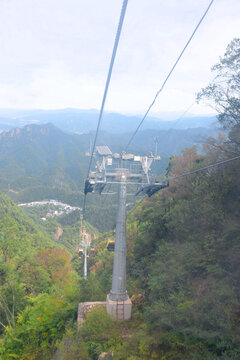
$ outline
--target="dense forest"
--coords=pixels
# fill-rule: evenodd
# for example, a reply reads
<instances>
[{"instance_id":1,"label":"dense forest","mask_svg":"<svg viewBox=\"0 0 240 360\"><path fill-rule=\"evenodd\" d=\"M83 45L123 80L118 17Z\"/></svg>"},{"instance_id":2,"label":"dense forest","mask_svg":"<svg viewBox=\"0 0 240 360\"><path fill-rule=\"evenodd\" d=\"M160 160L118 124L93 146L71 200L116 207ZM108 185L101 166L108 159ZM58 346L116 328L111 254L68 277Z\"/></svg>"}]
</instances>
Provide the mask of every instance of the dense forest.
<instances>
[{"instance_id":1,"label":"dense forest","mask_svg":"<svg viewBox=\"0 0 240 360\"><path fill-rule=\"evenodd\" d=\"M71 223L70 217L52 221L46 225L36 222L31 214L27 215L5 195L1 195L0 210L0 359L41 360L71 360L98 359L101 353L105 353L105 359L128 360L147 359L172 360L238 360L240 356L240 189L240 149L240 72L240 39L234 39L229 45L224 56L213 69L216 76L212 83L198 94L198 100L212 101L219 114L218 119L225 132L216 138L208 138L200 155L195 146L183 149L181 153L171 157L165 176L172 179L169 187L148 198L138 201L128 214L127 227L127 290L133 301L133 318L129 323L116 322L107 315L104 308L97 307L88 314L82 328L77 332L77 304L82 301L104 301L111 287L111 279L113 254L106 250L107 241L114 236L114 230L101 235L91 226L86 224L88 231L98 236L94 239L95 255L89 259L89 272L87 280L83 279L82 262L74 252L74 245L79 233L80 225L78 218ZM63 236L57 239L53 236L58 226L63 228ZM233 159L213 167L206 166ZM195 170L190 176L178 176Z\"/></svg>"}]
</instances>

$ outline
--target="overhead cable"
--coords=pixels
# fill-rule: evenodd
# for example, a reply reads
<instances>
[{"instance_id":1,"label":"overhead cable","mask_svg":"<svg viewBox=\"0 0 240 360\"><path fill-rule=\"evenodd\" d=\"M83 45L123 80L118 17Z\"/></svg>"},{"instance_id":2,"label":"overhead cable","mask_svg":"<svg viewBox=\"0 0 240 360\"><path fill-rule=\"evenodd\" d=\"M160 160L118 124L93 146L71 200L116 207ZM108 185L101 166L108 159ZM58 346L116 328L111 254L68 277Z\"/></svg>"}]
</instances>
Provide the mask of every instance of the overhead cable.
<instances>
[{"instance_id":1,"label":"overhead cable","mask_svg":"<svg viewBox=\"0 0 240 360\"><path fill-rule=\"evenodd\" d=\"M116 55L120 37L123 23L125 15L128 2L128 0L123 0L123 2L120 17L116 35L110 63L104 92L100 111L97 126L91 154L88 168L87 177L88 179L91 167L96 144L100 126L104 109L106 99L110 82L114 63ZM86 195L85 193L84 200L83 209L83 213L85 212L86 200Z\"/></svg>"},{"instance_id":2,"label":"overhead cable","mask_svg":"<svg viewBox=\"0 0 240 360\"><path fill-rule=\"evenodd\" d=\"M194 102L192 102L190 106L174 121L173 120L173 125L170 130L171 132L174 129L179 122L189 111L193 106L194 104L195 106L196 102L195 100ZM104 195L105 195L102 202L102 205L103 207L106 201L107 197L107 195L117 194L115 193L110 193L110 191L112 184L110 184L108 191L109 192L103 193L101 194ZM133 193L132 195L134 195Z\"/></svg>"},{"instance_id":3,"label":"overhead cable","mask_svg":"<svg viewBox=\"0 0 240 360\"><path fill-rule=\"evenodd\" d=\"M189 111L196 103L196 101L192 102L190 106L173 122L173 126L169 129L172 130L177 126L177 125L184 117Z\"/></svg>"},{"instance_id":4,"label":"overhead cable","mask_svg":"<svg viewBox=\"0 0 240 360\"><path fill-rule=\"evenodd\" d=\"M207 14L210 8L214 1L215 0L211 0L206 10L198 23L190 37L184 47L173 66L165 79L161 87L156 94L153 101L148 108L146 112L135 131L129 141L126 147L125 146L125 150L126 152L133 139L137 133L142 124L147 116L150 110L153 106L154 105L159 94L161 93L167 82L174 70L184 53L191 41L199 27L202 22Z\"/></svg>"},{"instance_id":5,"label":"overhead cable","mask_svg":"<svg viewBox=\"0 0 240 360\"><path fill-rule=\"evenodd\" d=\"M121 12L118 26L115 40L111 59L107 78L103 97L100 111L98 120L97 127L93 144L92 149L88 170L88 177L91 168L93 156L95 149L96 144L99 130L102 118L104 108L107 95L110 82L114 63L120 37L123 23L125 15L128 2L128 0L124 0L123 3Z\"/></svg>"},{"instance_id":6,"label":"overhead cable","mask_svg":"<svg viewBox=\"0 0 240 360\"><path fill-rule=\"evenodd\" d=\"M240 154L239 156L218 162L215 163L204 167L202 168L190 171L177 176L167 178L166 180L175 180L179 178L193 174L201 171L206 170L213 167L233 161L240 158Z\"/></svg>"}]
</instances>

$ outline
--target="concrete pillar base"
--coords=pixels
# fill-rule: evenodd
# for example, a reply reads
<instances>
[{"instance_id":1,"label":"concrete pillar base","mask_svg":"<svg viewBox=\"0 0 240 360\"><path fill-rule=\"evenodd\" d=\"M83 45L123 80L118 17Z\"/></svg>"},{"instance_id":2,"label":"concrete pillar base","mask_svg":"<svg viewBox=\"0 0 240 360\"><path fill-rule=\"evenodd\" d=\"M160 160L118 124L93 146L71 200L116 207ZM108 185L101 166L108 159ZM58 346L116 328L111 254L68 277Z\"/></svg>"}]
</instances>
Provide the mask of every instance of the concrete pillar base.
<instances>
[{"instance_id":1,"label":"concrete pillar base","mask_svg":"<svg viewBox=\"0 0 240 360\"><path fill-rule=\"evenodd\" d=\"M106 306L106 302L81 302L83 303L79 303L78 308L78 316L77 320L78 328L79 330L83 324L87 313L93 309L94 307L101 306Z\"/></svg>"},{"instance_id":2,"label":"concrete pillar base","mask_svg":"<svg viewBox=\"0 0 240 360\"><path fill-rule=\"evenodd\" d=\"M109 298L109 293L107 296L106 305L107 313L117 320L129 321L131 319L132 303L129 297L126 300L122 301L114 301Z\"/></svg>"}]
</instances>

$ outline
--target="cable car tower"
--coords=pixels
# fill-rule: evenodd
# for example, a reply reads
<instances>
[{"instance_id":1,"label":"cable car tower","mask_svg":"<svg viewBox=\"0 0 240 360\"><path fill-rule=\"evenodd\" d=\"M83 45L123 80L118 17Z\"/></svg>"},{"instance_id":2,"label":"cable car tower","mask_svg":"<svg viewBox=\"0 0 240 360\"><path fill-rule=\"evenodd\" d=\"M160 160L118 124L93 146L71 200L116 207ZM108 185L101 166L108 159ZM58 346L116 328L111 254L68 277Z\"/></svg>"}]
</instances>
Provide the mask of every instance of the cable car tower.
<instances>
[{"instance_id":1,"label":"cable car tower","mask_svg":"<svg viewBox=\"0 0 240 360\"><path fill-rule=\"evenodd\" d=\"M83 214L81 214L80 217L80 227L79 236L80 240L79 242L79 246L76 247L76 251L78 252L78 256L84 260L83 265L83 273L84 279L87 279L87 260L88 256L87 253L87 249L91 244L91 237L89 240L89 237L87 238L86 228L83 222ZM95 249L90 249L93 250Z\"/></svg>"},{"instance_id":2,"label":"cable car tower","mask_svg":"<svg viewBox=\"0 0 240 360\"><path fill-rule=\"evenodd\" d=\"M114 257L112 283L112 288L110 292L107 296L107 312L117 319L122 320L130 320L132 303L127 293L126 286L126 250L127 246L126 241L126 208L127 184L137 185L138 189L137 194L141 193L151 195L170 184L166 181L162 183L152 181L149 175L150 169L152 163L161 159L159 155L153 155L151 152L149 156L136 156L132 154L124 153L120 154L112 153L108 146L97 146L93 155L96 165L96 171L91 171L88 178L85 183L85 187L84 191L85 195L90 192L101 194L107 184L118 184L118 206L116 228L115 246Z\"/></svg>"}]
</instances>

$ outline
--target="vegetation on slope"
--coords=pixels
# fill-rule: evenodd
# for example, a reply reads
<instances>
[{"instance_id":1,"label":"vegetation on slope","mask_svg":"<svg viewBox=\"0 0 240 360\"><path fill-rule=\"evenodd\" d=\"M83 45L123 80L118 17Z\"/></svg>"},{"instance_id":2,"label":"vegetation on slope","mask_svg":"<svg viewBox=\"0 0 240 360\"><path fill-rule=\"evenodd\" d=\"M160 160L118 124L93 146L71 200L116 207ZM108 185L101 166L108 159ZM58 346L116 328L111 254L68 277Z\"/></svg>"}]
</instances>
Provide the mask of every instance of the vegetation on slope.
<instances>
[{"instance_id":1,"label":"vegetation on slope","mask_svg":"<svg viewBox=\"0 0 240 360\"><path fill-rule=\"evenodd\" d=\"M107 253L106 247L107 239L114 234L103 234L96 242L96 256L89 259L91 271L87 281L81 278L79 265L64 248L60 248L38 230L32 222L3 195L0 200L1 236L0 263L1 359L6 360L13 358L22 359L50 360L58 347L63 360L97 359L102 352L107 352L109 359L135 360L139 359L180 360L237 360L240 356L240 227L239 223L240 205L239 159L172 181L170 187L139 203L129 216L127 227L128 239L127 266L129 295L141 294L134 303L133 319L129 324L113 322L101 307L89 314L81 330L76 332L76 320L77 302L103 300L111 288L112 254ZM239 58L240 40L235 39L230 45L224 57L215 69L218 73L219 85L203 90L201 96L212 98L220 106L222 123L229 131L229 135L209 140L205 145L206 156L197 154L196 148L183 149L183 153L171 158L168 168L168 176L174 176L240 155L240 123L239 106ZM223 97L229 85L228 97Z\"/></svg>"},{"instance_id":2,"label":"vegetation on slope","mask_svg":"<svg viewBox=\"0 0 240 360\"><path fill-rule=\"evenodd\" d=\"M140 325L130 331L127 325L125 329L120 327L117 335L106 315L100 314L100 310L89 317L78 335L70 336L73 341L68 359L97 359L102 350L108 352L108 358L134 360L138 359L191 360L210 359L237 360L240 356L240 319L239 315L240 303L239 281L240 277L239 267L240 257L240 204L239 159L171 182L171 187L138 204L128 219L128 288L130 293L140 293L144 295L145 302L134 306L134 316L132 324L136 324L140 318ZM240 128L239 106L233 107L239 100L239 58L240 40L234 40L228 48L224 58L214 69L220 70L217 79L221 87L224 81L228 84L222 88L212 87L202 92L202 96L213 97L215 102L221 101L221 122L229 131L229 135L225 137L221 135L218 139L210 139L205 145L206 156L199 156L195 148L185 149L182 154L172 158L168 168L168 175L176 176L190 170L195 170L210 164L240 155ZM95 277L99 277L103 268L108 269L109 259L104 256L105 265L99 264ZM226 71L226 67L235 68L231 77L231 71ZM228 97L224 98L227 86L229 86ZM78 355L74 350L79 349ZM128 334L126 339L124 332Z\"/></svg>"},{"instance_id":3,"label":"vegetation on slope","mask_svg":"<svg viewBox=\"0 0 240 360\"><path fill-rule=\"evenodd\" d=\"M61 338L65 328L66 322L75 319L77 303L74 299L76 275L72 267L71 256L65 249L60 247L37 227L10 199L1 194L0 199L0 340L1 344L0 349L1 359L17 358L22 359L47 359L55 347L57 340Z\"/></svg>"},{"instance_id":4,"label":"vegetation on slope","mask_svg":"<svg viewBox=\"0 0 240 360\"><path fill-rule=\"evenodd\" d=\"M134 360L139 359L195 360L199 359L238 359L240 354L239 321L240 296L239 289L240 270L238 265L240 261L240 227L239 223L240 207L239 203L240 191L239 177L235 167L240 165L238 160L213 170L200 172L172 183L169 188L138 204L128 219L128 288L130 296L134 294L142 294L145 302L134 303L133 318L130 325L121 324L117 327L102 310L95 310L87 319L80 333L68 333L65 339L71 339L71 347L68 342L68 356L62 359L97 359L101 352L109 352L109 358ZM112 254L106 254L106 237L98 242L94 268L87 282L80 284L84 289L83 301L103 300L111 285L110 281ZM206 157L199 156L194 148L189 148L172 160L169 169L175 175L191 169L199 168L226 154L209 151ZM62 353L67 352L63 342L61 348Z\"/></svg>"},{"instance_id":5,"label":"vegetation on slope","mask_svg":"<svg viewBox=\"0 0 240 360\"><path fill-rule=\"evenodd\" d=\"M90 140L94 134L73 134L65 133L49 123L40 125L33 124L20 128L16 128L0 134L0 191L6 193L15 201L19 203L49 199L55 199L71 205L82 206L84 182L87 172L89 158L84 155L89 149ZM163 173L168 161L169 155L178 151L184 146L192 145L201 141L200 137L208 134L213 129L197 128L197 129L158 131L157 133L152 130L147 130L137 135L133 146L128 150L138 154L144 154L155 151L154 144L154 137L159 136L159 150L162 156L162 161L153 166L153 172ZM86 212L86 219L102 232L110 229L114 226L116 210L116 196L107 196L103 203L102 197L89 195L88 200L88 208L91 210ZM99 135L99 144L107 144L113 152L121 152L124 144L128 142L130 134L121 135L102 132ZM102 205L107 216L103 216Z\"/></svg>"}]
</instances>

